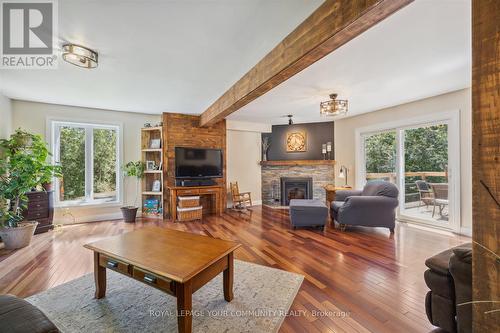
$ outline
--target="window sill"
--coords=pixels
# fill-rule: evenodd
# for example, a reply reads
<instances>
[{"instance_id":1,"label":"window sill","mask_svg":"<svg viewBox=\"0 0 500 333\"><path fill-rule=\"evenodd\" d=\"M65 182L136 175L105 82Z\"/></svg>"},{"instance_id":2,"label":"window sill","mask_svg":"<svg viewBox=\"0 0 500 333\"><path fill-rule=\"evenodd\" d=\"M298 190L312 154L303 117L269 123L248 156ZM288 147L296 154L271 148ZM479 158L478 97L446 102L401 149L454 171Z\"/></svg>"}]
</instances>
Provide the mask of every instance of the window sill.
<instances>
[{"instance_id":1,"label":"window sill","mask_svg":"<svg viewBox=\"0 0 500 333\"><path fill-rule=\"evenodd\" d=\"M108 202L104 203L92 202L82 202L80 203L74 202L70 203L60 203L54 206L56 209L61 208L80 208L78 207L87 208L102 208L115 207L119 207L123 206L123 202Z\"/></svg>"}]
</instances>

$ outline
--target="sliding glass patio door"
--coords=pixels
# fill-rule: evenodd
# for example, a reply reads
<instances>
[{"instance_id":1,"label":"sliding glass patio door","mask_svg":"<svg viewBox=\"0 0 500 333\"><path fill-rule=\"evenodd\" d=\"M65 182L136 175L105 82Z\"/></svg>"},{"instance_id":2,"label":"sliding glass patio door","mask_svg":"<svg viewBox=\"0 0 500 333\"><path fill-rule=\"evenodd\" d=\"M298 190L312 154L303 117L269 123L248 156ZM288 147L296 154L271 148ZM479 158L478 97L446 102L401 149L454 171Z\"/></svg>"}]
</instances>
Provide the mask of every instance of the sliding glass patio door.
<instances>
[{"instance_id":1,"label":"sliding glass patio door","mask_svg":"<svg viewBox=\"0 0 500 333\"><path fill-rule=\"evenodd\" d=\"M452 225L449 220L454 218L453 205L454 207L453 196L450 196L449 159L450 144L449 139L449 126L447 121L402 128L400 132L402 154L401 165L402 173L400 186L404 203L400 205L400 219L415 220L450 229Z\"/></svg>"},{"instance_id":2,"label":"sliding glass patio door","mask_svg":"<svg viewBox=\"0 0 500 333\"><path fill-rule=\"evenodd\" d=\"M359 135L361 146L358 166L361 170L358 174L361 180L357 186L362 186L368 181L376 179L383 179L397 185L400 192L399 196L398 219L402 221L421 223L445 229L454 230L458 228L460 216L459 175L459 151L458 116L451 114L439 120L429 121L416 121L412 124L400 124L396 127L375 131L371 130L360 131Z\"/></svg>"}]
</instances>

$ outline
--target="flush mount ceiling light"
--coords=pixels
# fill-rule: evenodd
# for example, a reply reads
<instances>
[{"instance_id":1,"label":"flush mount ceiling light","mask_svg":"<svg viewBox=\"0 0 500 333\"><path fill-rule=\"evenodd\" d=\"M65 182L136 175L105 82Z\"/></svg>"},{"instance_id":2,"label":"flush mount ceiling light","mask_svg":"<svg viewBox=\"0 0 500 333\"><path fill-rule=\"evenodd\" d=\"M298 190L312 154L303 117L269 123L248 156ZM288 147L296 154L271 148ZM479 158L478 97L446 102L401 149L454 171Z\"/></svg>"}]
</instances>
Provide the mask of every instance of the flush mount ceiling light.
<instances>
[{"instance_id":1,"label":"flush mount ceiling light","mask_svg":"<svg viewBox=\"0 0 500 333\"><path fill-rule=\"evenodd\" d=\"M82 46L71 44L67 44L63 46L63 59L67 62L77 66L90 69L92 68L96 68L98 64L98 56L97 52Z\"/></svg>"},{"instance_id":2,"label":"flush mount ceiling light","mask_svg":"<svg viewBox=\"0 0 500 333\"><path fill-rule=\"evenodd\" d=\"M347 113L348 109L348 101L346 100L337 100L337 94L334 93L329 95L331 99L331 100L323 102L320 103L320 114L324 116L334 116L341 115Z\"/></svg>"}]
</instances>

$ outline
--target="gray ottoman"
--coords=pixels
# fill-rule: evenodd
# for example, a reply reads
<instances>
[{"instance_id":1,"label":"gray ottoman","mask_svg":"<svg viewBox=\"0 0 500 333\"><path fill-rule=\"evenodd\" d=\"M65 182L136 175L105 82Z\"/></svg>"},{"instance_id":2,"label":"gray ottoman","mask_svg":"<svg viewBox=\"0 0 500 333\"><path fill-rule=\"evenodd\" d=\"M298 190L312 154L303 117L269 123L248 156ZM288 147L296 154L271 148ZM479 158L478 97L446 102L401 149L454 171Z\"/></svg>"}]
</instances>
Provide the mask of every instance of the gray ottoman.
<instances>
[{"instance_id":1,"label":"gray ottoman","mask_svg":"<svg viewBox=\"0 0 500 333\"><path fill-rule=\"evenodd\" d=\"M298 227L311 226L319 226L324 227L328 216L328 209L324 203L320 200L292 199L290 201L289 208L291 224L294 228Z\"/></svg>"}]
</instances>

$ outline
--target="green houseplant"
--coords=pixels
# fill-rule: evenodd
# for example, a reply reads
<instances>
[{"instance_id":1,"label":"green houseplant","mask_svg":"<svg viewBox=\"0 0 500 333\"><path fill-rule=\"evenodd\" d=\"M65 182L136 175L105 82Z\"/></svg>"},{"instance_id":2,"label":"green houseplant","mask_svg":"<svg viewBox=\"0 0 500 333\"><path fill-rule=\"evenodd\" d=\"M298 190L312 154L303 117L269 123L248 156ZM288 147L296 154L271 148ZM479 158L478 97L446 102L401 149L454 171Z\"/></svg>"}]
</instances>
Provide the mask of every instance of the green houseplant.
<instances>
[{"instance_id":1,"label":"green houseplant","mask_svg":"<svg viewBox=\"0 0 500 333\"><path fill-rule=\"evenodd\" d=\"M144 174L145 167L143 162L139 161L134 162L130 160L123 168L124 175L127 177L131 177L136 178L136 189L134 202L134 206L127 206L121 207L123 218L125 222L135 222L138 208L137 205L138 196L140 181L143 178Z\"/></svg>"},{"instance_id":2,"label":"green houseplant","mask_svg":"<svg viewBox=\"0 0 500 333\"><path fill-rule=\"evenodd\" d=\"M53 189L53 185L52 180L53 182L54 177L58 178L62 177L61 169L60 166L52 165L44 165L40 171L40 179L39 183L46 191L50 191Z\"/></svg>"},{"instance_id":3,"label":"green houseplant","mask_svg":"<svg viewBox=\"0 0 500 333\"><path fill-rule=\"evenodd\" d=\"M35 135L19 129L7 139L0 139L0 236L9 250L29 245L32 236L38 223L23 221L23 212L26 208L26 193L39 186L51 181L52 177L61 177L61 171L59 166L52 165L47 162L50 153L45 142L40 135Z\"/></svg>"}]
</instances>

